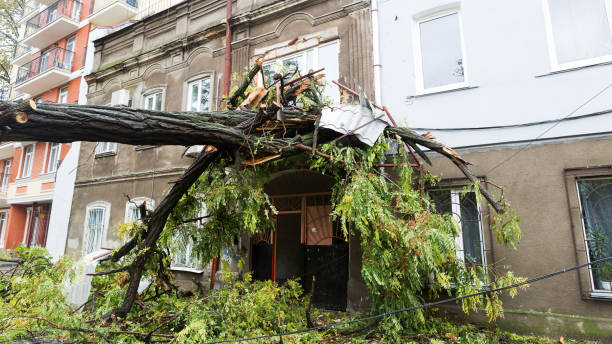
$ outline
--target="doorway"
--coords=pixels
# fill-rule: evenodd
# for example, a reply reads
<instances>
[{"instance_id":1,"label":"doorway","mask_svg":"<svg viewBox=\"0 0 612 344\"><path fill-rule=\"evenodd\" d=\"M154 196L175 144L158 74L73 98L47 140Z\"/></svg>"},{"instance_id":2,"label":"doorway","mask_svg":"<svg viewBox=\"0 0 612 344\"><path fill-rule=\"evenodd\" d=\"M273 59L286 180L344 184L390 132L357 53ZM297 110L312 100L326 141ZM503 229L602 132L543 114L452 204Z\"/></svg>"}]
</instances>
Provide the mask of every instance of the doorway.
<instances>
[{"instance_id":1,"label":"doorway","mask_svg":"<svg viewBox=\"0 0 612 344\"><path fill-rule=\"evenodd\" d=\"M264 235L256 235L251 238L251 268L255 279L261 280L272 279L281 284L290 279L299 279L305 292L310 293L313 277L316 279L312 300L313 305L322 308L342 311L346 310L349 255L349 246L342 234L339 224L333 222L330 215L331 209L331 190L332 181L320 179L321 175L308 172L305 176L303 171L299 176L292 175L284 176L292 181L286 184L287 180L272 180L274 187L267 190L278 213L275 219L275 231ZM313 189L323 189L327 191L295 193L280 193L271 191L288 191L292 189L302 191L309 186Z\"/></svg>"}]
</instances>

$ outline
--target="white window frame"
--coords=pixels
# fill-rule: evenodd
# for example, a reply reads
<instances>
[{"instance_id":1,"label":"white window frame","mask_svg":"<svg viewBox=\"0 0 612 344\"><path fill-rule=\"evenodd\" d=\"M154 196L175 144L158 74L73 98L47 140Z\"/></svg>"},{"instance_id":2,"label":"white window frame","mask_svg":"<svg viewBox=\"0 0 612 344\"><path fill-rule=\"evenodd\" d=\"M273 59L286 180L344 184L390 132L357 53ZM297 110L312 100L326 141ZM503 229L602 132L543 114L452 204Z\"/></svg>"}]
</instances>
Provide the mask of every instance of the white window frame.
<instances>
[{"instance_id":1,"label":"white window frame","mask_svg":"<svg viewBox=\"0 0 612 344\"><path fill-rule=\"evenodd\" d=\"M272 58L264 60L262 67L280 62L297 57L301 57L302 61L302 65L307 65L307 60L308 52L312 51L313 56L312 69L315 70L325 67L320 64L319 57L319 49L327 46L336 44L338 59L337 61L338 65L338 69L340 69L340 63L339 59L340 49L340 40L335 39L330 41L305 48L299 51L284 55L276 56ZM264 86L262 73L257 73L257 86L262 87ZM337 87L328 80L326 87ZM333 99L331 101L340 102L340 94L338 90L338 99ZM307 70L300 70L300 73L304 74L310 72Z\"/></svg>"},{"instance_id":2,"label":"white window frame","mask_svg":"<svg viewBox=\"0 0 612 344\"><path fill-rule=\"evenodd\" d=\"M184 92L185 96L185 110L188 111L195 111L191 110L191 100L192 102L191 93L191 85L195 83L200 83L198 94L198 100L201 96L201 81L208 78L210 81L210 87L209 92L210 96L208 109L200 109L200 103L198 103L198 110L195 110L196 112L200 112L211 111L213 107L214 101L214 96L213 98L215 82L214 73L210 73L206 72L208 73L203 73L188 79L184 84L185 86Z\"/></svg>"},{"instance_id":3,"label":"white window frame","mask_svg":"<svg viewBox=\"0 0 612 344\"><path fill-rule=\"evenodd\" d=\"M581 196L579 187L578 182L582 180L587 180L608 179L612 181L612 176L604 176L600 177L589 177L577 178L575 181L575 185L578 198L579 211L583 237L584 251L586 256L586 260L589 264L591 262L589 248L587 231L586 230ZM589 265L588 271L589 275L589 281L591 293L590 293L592 297L603 298L607 299L608 298L612 299L612 292L596 288L592 268L593 270L593 266Z\"/></svg>"},{"instance_id":4,"label":"white window frame","mask_svg":"<svg viewBox=\"0 0 612 344\"><path fill-rule=\"evenodd\" d=\"M549 57L551 68L551 72L555 72L574 69L603 63L612 62L612 54L570 62L563 63L559 63L558 60L554 36L550 11L549 0L542 0L544 20L545 22L547 39L548 45ZM611 33L612 35L612 0L604 0Z\"/></svg>"},{"instance_id":5,"label":"white window frame","mask_svg":"<svg viewBox=\"0 0 612 344\"><path fill-rule=\"evenodd\" d=\"M117 143L109 142L98 142L96 148L96 155L112 154L116 153L117 149Z\"/></svg>"},{"instance_id":6,"label":"white window frame","mask_svg":"<svg viewBox=\"0 0 612 344\"><path fill-rule=\"evenodd\" d=\"M63 86L65 87L61 87L58 94L58 98L57 103L60 104L65 104L67 103L68 91L68 86Z\"/></svg>"},{"instance_id":7,"label":"white window frame","mask_svg":"<svg viewBox=\"0 0 612 344\"><path fill-rule=\"evenodd\" d=\"M158 89L155 90L148 93L144 95L143 100L143 108L147 110L159 111L163 111L165 107L165 94L164 90ZM150 104L154 105L155 103L155 99L158 95L161 98L160 103L160 109L155 109L149 108L147 107L147 103L151 98L152 103Z\"/></svg>"},{"instance_id":8,"label":"white window frame","mask_svg":"<svg viewBox=\"0 0 612 344\"><path fill-rule=\"evenodd\" d=\"M438 9L433 11L428 11L428 14L415 16L413 22L413 45L416 85L416 94L420 95L443 92L462 88L469 87L468 61L466 52L461 8L456 4L449 8ZM462 56L463 72L464 81L441 86L434 87L425 89L424 84L423 65L421 49L420 28L421 23L441 18L453 14L457 14L458 20Z\"/></svg>"},{"instance_id":9,"label":"white window frame","mask_svg":"<svg viewBox=\"0 0 612 344\"><path fill-rule=\"evenodd\" d=\"M103 201L98 201L87 204L85 211L85 217L83 235L83 242L82 251L84 256L92 252L96 251L95 249L88 253L88 245L90 233L88 226L90 215L91 210L98 209L104 209L103 220L103 227L101 232L100 243L100 249L104 246L109 226L110 212L111 208L111 204L107 202Z\"/></svg>"},{"instance_id":10,"label":"white window frame","mask_svg":"<svg viewBox=\"0 0 612 344\"><path fill-rule=\"evenodd\" d=\"M134 222L141 223L141 220L137 219L133 219L131 215L132 215L133 211L144 202L146 202L146 209L151 212L155 207L155 202L153 199L146 197L138 197L136 198L132 198L131 201L127 201L125 206L125 210L124 223Z\"/></svg>"},{"instance_id":11,"label":"white window frame","mask_svg":"<svg viewBox=\"0 0 612 344\"><path fill-rule=\"evenodd\" d=\"M47 168L46 172L48 173L52 173L56 172L59 166L59 161L61 150L61 144L57 143L50 143L49 148L48 155L49 159L46 168Z\"/></svg>"},{"instance_id":12,"label":"white window frame","mask_svg":"<svg viewBox=\"0 0 612 344\"><path fill-rule=\"evenodd\" d=\"M35 149L35 145L34 144L30 144L23 147L22 157L21 172L21 178L27 178L31 177L32 167L34 160ZM26 159L28 159L28 154L29 156L29 164L26 170ZM32 148L32 152L28 153L26 149L30 147Z\"/></svg>"},{"instance_id":13,"label":"white window frame","mask_svg":"<svg viewBox=\"0 0 612 344\"><path fill-rule=\"evenodd\" d=\"M3 169L3 173L2 180L0 185L0 189L2 190L6 190L8 186L10 175L10 171L12 163L12 159L6 159L5 162Z\"/></svg>"},{"instance_id":14,"label":"white window frame","mask_svg":"<svg viewBox=\"0 0 612 344\"><path fill-rule=\"evenodd\" d=\"M188 243L185 248L185 255L187 258L187 264L176 264L176 256L173 252L171 259L171 264L170 269L177 271L186 271L191 272L200 273L204 270L200 263L191 261L190 257L192 252L193 247L193 243ZM206 207L203 203L202 207L197 216L202 217L206 216L207 212ZM202 219L198 222L205 222L207 219Z\"/></svg>"},{"instance_id":15,"label":"white window frame","mask_svg":"<svg viewBox=\"0 0 612 344\"><path fill-rule=\"evenodd\" d=\"M6 230L8 219L8 210L0 210L0 249L4 249L5 240ZM2 223L1 218L3 215L4 219Z\"/></svg>"},{"instance_id":16,"label":"white window frame","mask_svg":"<svg viewBox=\"0 0 612 344\"><path fill-rule=\"evenodd\" d=\"M464 190L460 189L449 189L451 198L452 215L461 230L459 234L455 237L456 247L457 249L456 254L457 258L464 262L465 260L465 253L463 239L463 231L461 223L461 196ZM480 242L482 259L482 266L486 269L487 264L486 261L486 257L485 244L483 232L482 217L482 213L480 207L478 203L476 203L477 210L478 214L479 234L479 238ZM474 191L467 191L470 193L474 193Z\"/></svg>"}]
</instances>

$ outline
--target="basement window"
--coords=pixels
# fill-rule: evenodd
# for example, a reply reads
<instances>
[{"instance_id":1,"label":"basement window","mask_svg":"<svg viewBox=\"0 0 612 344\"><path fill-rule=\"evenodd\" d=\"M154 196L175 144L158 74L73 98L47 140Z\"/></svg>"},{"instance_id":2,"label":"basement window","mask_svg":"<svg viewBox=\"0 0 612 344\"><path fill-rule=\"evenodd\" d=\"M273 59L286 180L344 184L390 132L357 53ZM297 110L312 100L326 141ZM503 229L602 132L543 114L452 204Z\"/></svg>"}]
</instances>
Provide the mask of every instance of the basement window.
<instances>
[{"instance_id":1,"label":"basement window","mask_svg":"<svg viewBox=\"0 0 612 344\"><path fill-rule=\"evenodd\" d=\"M459 260L465 261L471 264L482 265L486 265L484 238L482 230L481 213L477 203L475 192L468 192L464 194L462 189L446 189L442 190L433 190L428 192L436 207L436 212L443 214L451 214L459 226L461 231L459 235L455 238L456 244L456 255Z\"/></svg>"},{"instance_id":2,"label":"basement window","mask_svg":"<svg viewBox=\"0 0 612 344\"><path fill-rule=\"evenodd\" d=\"M579 197L585 244L588 262L591 262L612 256L612 177L601 177L597 178L582 178L577 180L577 186ZM591 287L593 293L600 297L612 297L612 261L606 261L589 267Z\"/></svg>"}]
</instances>

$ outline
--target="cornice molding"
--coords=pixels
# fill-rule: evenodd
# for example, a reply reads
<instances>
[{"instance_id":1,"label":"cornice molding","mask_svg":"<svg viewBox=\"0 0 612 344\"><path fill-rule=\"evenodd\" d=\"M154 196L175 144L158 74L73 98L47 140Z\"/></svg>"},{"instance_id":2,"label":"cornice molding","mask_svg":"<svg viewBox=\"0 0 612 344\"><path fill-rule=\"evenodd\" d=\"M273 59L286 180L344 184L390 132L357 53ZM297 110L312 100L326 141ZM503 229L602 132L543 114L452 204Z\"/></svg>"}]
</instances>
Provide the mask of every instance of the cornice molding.
<instances>
[{"instance_id":1,"label":"cornice molding","mask_svg":"<svg viewBox=\"0 0 612 344\"><path fill-rule=\"evenodd\" d=\"M194 50L204 47L210 51L212 57L218 57L224 55L226 47L212 48L208 44L216 38L222 38L225 34L225 25L222 21L205 27L183 36L178 36L152 49L138 52L122 61L102 70L91 73L86 78L89 84L100 83L119 75L126 74L125 70L132 70L158 62L178 53L182 53L182 61L178 63L161 64L164 72L175 71L188 66ZM366 0L359 0L341 7L335 10L316 17L300 10L325 2L327 0L286 0L269 4L253 10L238 14L232 18L232 25L239 29L265 22L273 17L279 18L285 15L272 31L257 36L244 38L232 43L232 49L237 49L250 45L257 45L278 38L286 27L298 18L309 22L313 27L346 17L352 13L369 7L370 2ZM125 48L133 42L135 36L142 33L151 36L146 27L154 25L154 19L159 16L155 15L131 26L132 32L126 31L123 36L118 36L119 31L95 41L97 52L99 45L104 45L103 52L112 53ZM163 26L174 28L180 13L179 6L187 6L187 1L178 5L168 16L174 17L166 19L163 24L155 27L156 32L163 32ZM190 12L190 17L196 13L200 16L218 9L223 4L216 2L211 2L200 11ZM134 84L142 80L142 75L139 71L139 76L122 82L125 86ZM88 99L104 94L100 89L87 94ZM186 58L183 54L193 48Z\"/></svg>"}]
</instances>

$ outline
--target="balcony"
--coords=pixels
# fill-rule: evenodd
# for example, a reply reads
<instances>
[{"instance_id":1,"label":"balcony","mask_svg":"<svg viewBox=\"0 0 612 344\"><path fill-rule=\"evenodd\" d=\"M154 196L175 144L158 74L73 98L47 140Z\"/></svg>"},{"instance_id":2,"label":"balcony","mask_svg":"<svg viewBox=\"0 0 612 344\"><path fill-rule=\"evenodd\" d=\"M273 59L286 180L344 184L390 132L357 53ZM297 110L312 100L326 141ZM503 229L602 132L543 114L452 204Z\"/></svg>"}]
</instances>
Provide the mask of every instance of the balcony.
<instances>
[{"instance_id":1,"label":"balcony","mask_svg":"<svg viewBox=\"0 0 612 344\"><path fill-rule=\"evenodd\" d=\"M18 23L21 24L32 17L33 15L37 13L40 7L40 3L35 1L30 1L25 4L21 18L20 18Z\"/></svg>"},{"instance_id":2,"label":"balcony","mask_svg":"<svg viewBox=\"0 0 612 344\"><path fill-rule=\"evenodd\" d=\"M17 65L21 65L29 61L30 59L31 53L30 55L31 48L32 47L20 44L17 47L13 56L12 64Z\"/></svg>"},{"instance_id":3,"label":"balcony","mask_svg":"<svg viewBox=\"0 0 612 344\"><path fill-rule=\"evenodd\" d=\"M90 21L96 25L105 26L113 26L125 22L137 14L138 9L136 0L99 0L94 3L93 13L89 17Z\"/></svg>"},{"instance_id":4,"label":"balcony","mask_svg":"<svg viewBox=\"0 0 612 344\"><path fill-rule=\"evenodd\" d=\"M18 70L14 89L18 92L28 93L34 95L41 93L51 88L56 87L69 81L71 76L72 64L74 57L74 52L66 50L62 48L56 47L42 52L40 56L21 66Z\"/></svg>"},{"instance_id":5,"label":"balcony","mask_svg":"<svg viewBox=\"0 0 612 344\"><path fill-rule=\"evenodd\" d=\"M26 24L24 44L37 48L42 49L75 31L79 28L80 15L82 7L80 2L75 0L61 0L54 3L27 21Z\"/></svg>"}]
</instances>

